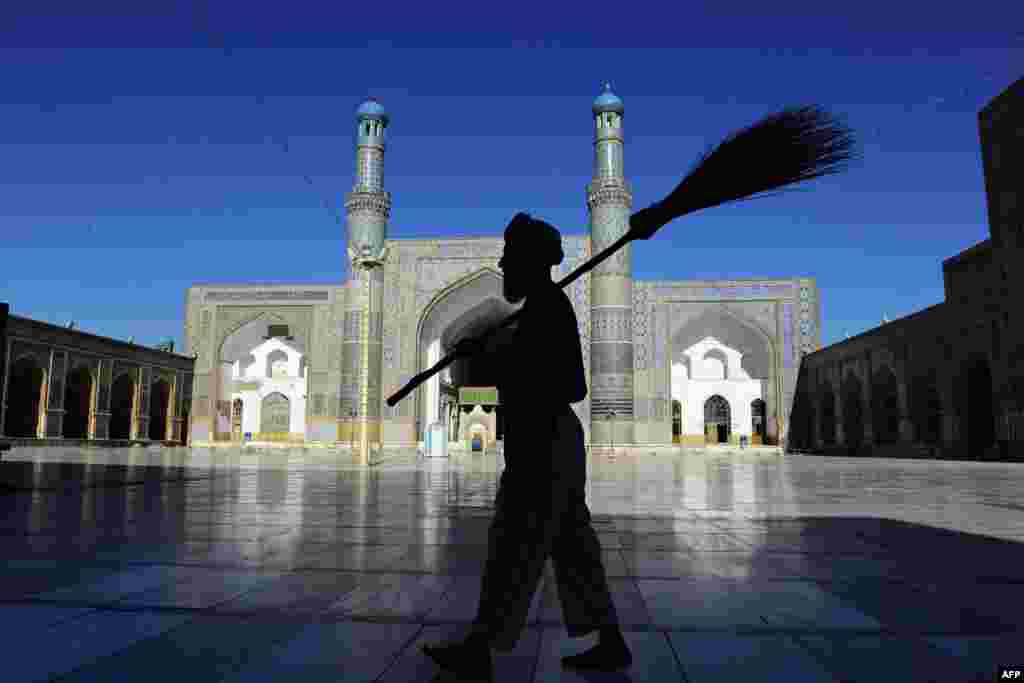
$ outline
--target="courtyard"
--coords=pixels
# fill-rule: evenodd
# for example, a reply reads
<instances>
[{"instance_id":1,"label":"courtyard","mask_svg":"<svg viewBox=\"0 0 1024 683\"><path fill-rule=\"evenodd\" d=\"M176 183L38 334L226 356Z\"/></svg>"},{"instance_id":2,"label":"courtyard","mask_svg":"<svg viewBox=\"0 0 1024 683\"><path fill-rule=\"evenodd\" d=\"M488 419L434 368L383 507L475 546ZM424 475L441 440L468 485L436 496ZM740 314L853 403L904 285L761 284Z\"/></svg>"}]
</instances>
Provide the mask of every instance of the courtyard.
<instances>
[{"instance_id":1,"label":"courtyard","mask_svg":"<svg viewBox=\"0 0 1024 683\"><path fill-rule=\"evenodd\" d=\"M328 681L398 683L435 680L436 668L419 650L421 644L464 634L474 614L501 462L496 455L457 454L446 460L426 459L413 452L390 452L373 468L357 466L346 452L310 449L274 450L13 448L0 461L0 611L4 683L36 681ZM495 682L560 681L989 681L996 666L1024 662L1022 561L1024 557L1024 464L776 455L750 452L715 455L641 454L591 457L587 497L623 628L635 659L629 670L609 675L562 670L559 657L589 648L595 638L572 640L565 634L550 566L534 599L528 627L514 652L494 655Z\"/></svg>"}]
</instances>

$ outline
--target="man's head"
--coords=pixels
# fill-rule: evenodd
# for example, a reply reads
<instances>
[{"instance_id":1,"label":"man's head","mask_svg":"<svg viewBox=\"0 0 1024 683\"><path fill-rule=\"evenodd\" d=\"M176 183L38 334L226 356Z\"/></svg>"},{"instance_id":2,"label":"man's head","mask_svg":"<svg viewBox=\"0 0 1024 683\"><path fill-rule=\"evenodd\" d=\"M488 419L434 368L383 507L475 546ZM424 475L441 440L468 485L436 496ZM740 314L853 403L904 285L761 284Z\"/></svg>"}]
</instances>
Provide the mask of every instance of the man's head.
<instances>
[{"instance_id":1,"label":"man's head","mask_svg":"<svg viewBox=\"0 0 1024 683\"><path fill-rule=\"evenodd\" d=\"M503 255L498 264L503 273L503 292L507 301L514 303L521 301L539 285L551 283L551 267L560 264L564 258L559 231L548 223L531 217L524 213L519 213L511 220L504 233L505 245Z\"/></svg>"}]
</instances>

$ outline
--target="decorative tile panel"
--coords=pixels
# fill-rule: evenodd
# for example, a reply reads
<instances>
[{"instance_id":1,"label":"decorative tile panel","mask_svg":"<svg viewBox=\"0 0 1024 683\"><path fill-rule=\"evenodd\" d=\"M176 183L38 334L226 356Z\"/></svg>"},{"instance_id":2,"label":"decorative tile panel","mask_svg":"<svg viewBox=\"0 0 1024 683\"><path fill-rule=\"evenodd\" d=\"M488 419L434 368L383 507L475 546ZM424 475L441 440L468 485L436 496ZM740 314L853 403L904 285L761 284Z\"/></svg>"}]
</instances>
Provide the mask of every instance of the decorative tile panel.
<instances>
[{"instance_id":1,"label":"decorative tile panel","mask_svg":"<svg viewBox=\"0 0 1024 683\"><path fill-rule=\"evenodd\" d=\"M644 282L634 281L632 286L633 302L633 323L632 328L634 347L634 366L637 371L646 370L651 365L651 319L653 307L649 299L649 289Z\"/></svg>"},{"instance_id":2,"label":"decorative tile panel","mask_svg":"<svg viewBox=\"0 0 1024 683\"><path fill-rule=\"evenodd\" d=\"M795 352L793 344L794 336L793 306L790 302L783 305L783 366L788 369L793 367L795 359Z\"/></svg>"}]
</instances>

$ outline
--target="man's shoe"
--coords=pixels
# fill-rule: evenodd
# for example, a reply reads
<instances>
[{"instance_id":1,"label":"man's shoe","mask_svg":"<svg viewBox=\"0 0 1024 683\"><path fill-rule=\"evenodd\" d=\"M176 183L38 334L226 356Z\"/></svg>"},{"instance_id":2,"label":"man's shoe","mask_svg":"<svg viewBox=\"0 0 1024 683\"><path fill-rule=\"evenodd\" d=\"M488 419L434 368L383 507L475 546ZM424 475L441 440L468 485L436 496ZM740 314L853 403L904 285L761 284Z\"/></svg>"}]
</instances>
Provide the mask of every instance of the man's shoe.
<instances>
[{"instance_id":1,"label":"man's shoe","mask_svg":"<svg viewBox=\"0 0 1024 683\"><path fill-rule=\"evenodd\" d=\"M430 657L438 666L456 675L461 679L492 681L492 663L490 649L486 646L469 645L464 640L455 642L438 644L423 644L422 649L423 653Z\"/></svg>"},{"instance_id":2,"label":"man's shoe","mask_svg":"<svg viewBox=\"0 0 1024 683\"><path fill-rule=\"evenodd\" d=\"M627 646L615 644L600 643L591 649L579 654L563 657L562 662L564 666L579 669L606 671L614 671L629 667L632 663L632 656Z\"/></svg>"}]
</instances>

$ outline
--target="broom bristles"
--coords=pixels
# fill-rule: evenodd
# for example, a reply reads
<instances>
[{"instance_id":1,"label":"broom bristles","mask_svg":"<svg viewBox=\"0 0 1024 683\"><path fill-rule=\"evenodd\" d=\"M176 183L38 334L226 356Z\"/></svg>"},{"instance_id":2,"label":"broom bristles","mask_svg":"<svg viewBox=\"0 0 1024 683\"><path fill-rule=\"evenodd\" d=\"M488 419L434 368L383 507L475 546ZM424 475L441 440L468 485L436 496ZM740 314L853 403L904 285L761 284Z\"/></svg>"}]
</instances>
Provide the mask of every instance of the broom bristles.
<instances>
[{"instance_id":1,"label":"broom bristles","mask_svg":"<svg viewBox=\"0 0 1024 683\"><path fill-rule=\"evenodd\" d=\"M767 116L746 128L731 134L717 146L701 155L688 175L665 199L655 205L659 214L676 217L729 202L783 193L780 189L816 178L844 171L855 157L855 141L853 132L835 117L815 105L789 108Z\"/></svg>"}]
</instances>

